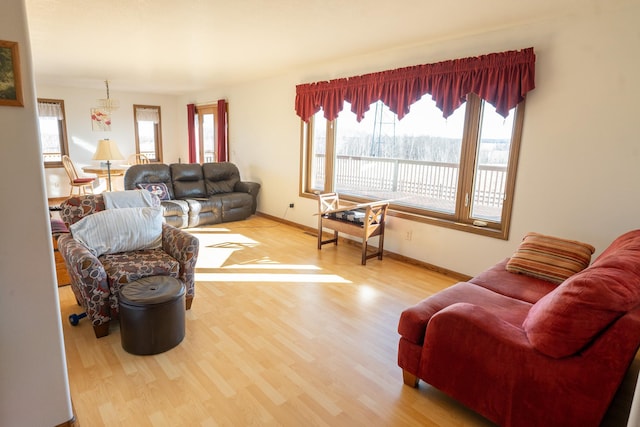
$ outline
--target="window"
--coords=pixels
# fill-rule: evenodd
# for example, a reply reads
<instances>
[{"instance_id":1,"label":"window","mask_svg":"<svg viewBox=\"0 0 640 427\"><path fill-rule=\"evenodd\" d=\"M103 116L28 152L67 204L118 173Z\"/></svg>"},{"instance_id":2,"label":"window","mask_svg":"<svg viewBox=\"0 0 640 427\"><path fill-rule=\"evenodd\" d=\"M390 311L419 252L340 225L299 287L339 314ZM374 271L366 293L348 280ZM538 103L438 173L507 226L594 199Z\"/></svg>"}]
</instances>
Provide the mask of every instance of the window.
<instances>
[{"instance_id":1,"label":"window","mask_svg":"<svg viewBox=\"0 0 640 427\"><path fill-rule=\"evenodd\" d=\"M196 162L201 163L218 161L215 149L217 137L217 122L216 117L218 108L217 105L201 105L196 107L195 123L194 125L196 129L195 135L196 139Z\"/></svg>"},{"instance_id":2,"label":"window","mask_svg":"<svg viewBox=\"0 0 640 427\"><path fill-rule=\"evenodd\" d=\"M133 105L134 112L135 134L136 154L141 154L145 156L152 162L162 162L162 149L161 126L161 112L159 106Z\"/></svg>"},{"instance_id":3,"label":"window","mask_svg":"<svg viewBox=\"0 0 640 427\"><path fill-rule=\"evenodd\" d=\"M359 202L388 199L394 215L499 238L508 239L509 227L526 94L535 88L535 54L532 48L516 50L401 68L363 75L296 85L295 111L302 121L301 193L310 195L320 192L339 192L343 198Z\"/></svg>"},{"instance_id":4,"label":"window","mask_svg":"<svg viewBox=\"0 0 640 427\"><path fill-rule=\"evenodd\" d=\"M48 99L42 99L38 98L38 112L40 139L45 167L62 167L62 156L68 154L68 148L65 117L64 100Z\"/></svg>"},{"instance_id":5,"label":"window","mask_svg":"<svg viewBox=\"0 0 640 427\"><path fill-rule=\"evenodd\" d=\"M477 96L471 93L465 102L446 119L428 94L412 104L409 112L400 120L380 101L373 103L359 123L349 104L345 103L337 119L329 121L324 118L323 111L317 112L307 124L303 123L303 192L310 194L335 191L343 198L359 202L375 200L390 200L394 215L503 238L507 237L524 107L524 100L504 118Z\"/></svg>"}]
</instances>

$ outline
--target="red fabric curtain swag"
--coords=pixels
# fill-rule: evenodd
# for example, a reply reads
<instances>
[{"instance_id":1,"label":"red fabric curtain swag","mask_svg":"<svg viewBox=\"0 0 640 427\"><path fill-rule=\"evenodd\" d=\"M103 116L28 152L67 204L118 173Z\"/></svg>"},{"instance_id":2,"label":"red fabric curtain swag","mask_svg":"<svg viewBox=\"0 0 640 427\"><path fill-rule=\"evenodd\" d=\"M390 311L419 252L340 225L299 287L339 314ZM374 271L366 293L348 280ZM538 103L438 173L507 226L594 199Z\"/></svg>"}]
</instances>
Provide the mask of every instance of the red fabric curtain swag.
<instances>
[{"instance_id":1,"label":"red fabric curtain swag","mask_svg":"<svg viewBox=\"0 0 640 427\"><path fill-rule=\"evenodd\" d=\"M187 107L188 136L188 147L189 163L196 163L196 154L197 146L196 148L195 123L195 104L188 104Z\"/></svg>"},{"instance_id":2,"label":"red fabric curtain swag","mask_svg":"<svg viewBox=\"0 0 640 427\"><path fill-rule=\"evenodd\" d=\"M493 105L498 113L507 118L509 111L525 98L527 92L535 88L535 55L532 47L517 51L510 51L409 67L352 77L320 82L296 85L295 109L298 116L306 122L317 112L322 109L327 120L335 120L342 109L344 101L348 101L359 122L362 119L372 103L380 100L401 119L409 112L411 104L417 101L425 94L429 93L446 119L465 101L467 94L474 93Z\"/></svg>"},{"instance_id":3,"label":"red fabric curtain swag","mask_svg":"<svg viewBox=\"0 0 640 427\"><path fill-rule=\"evenodd\" d=\"M218 129L217 138L217 144L218 162L224 162L228 161L228 145L227 128L228 130L227 121L228 121L227 114L227 102L223 99L217 101L217 131Z\"/></svg>"}]
</instances>

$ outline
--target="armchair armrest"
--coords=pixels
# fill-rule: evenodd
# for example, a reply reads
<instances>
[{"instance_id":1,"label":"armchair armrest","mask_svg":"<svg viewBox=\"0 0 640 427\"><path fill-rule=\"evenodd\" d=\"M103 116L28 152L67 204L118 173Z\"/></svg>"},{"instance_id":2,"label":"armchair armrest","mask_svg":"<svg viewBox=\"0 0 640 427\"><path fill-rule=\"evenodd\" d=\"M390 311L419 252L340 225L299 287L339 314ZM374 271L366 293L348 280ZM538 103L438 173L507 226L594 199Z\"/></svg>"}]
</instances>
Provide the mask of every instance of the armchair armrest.
<instances>
[{"instance_id":1,"label":"armchair armrest","mask_svg":"<svg viewBox=\"0 0 640 427\"><path fill-rule=\"evenodd\" d=\"M187 293L187 297L194 297L195 271L195 267L199 250L199 242L198 238L185 231L164 223L162 229L162 249L180 263L180 279L185 285Z\"/></svg>"},{"instance_id":2,"label":"armchair armrest","mask_svg":"<svg viewBox=\"0 0 640 427\"><path fill-rule=\"evenodd\" d=\"M77 301L86 311L94 326L98 326L109 322L111 315L110 301L111 295L106 272L103 266L96 256L85 246L73 238L71 234L65 234L58 237L58 249L64 261L70 276L72 289Z\"/></svg>"}]
</instances>

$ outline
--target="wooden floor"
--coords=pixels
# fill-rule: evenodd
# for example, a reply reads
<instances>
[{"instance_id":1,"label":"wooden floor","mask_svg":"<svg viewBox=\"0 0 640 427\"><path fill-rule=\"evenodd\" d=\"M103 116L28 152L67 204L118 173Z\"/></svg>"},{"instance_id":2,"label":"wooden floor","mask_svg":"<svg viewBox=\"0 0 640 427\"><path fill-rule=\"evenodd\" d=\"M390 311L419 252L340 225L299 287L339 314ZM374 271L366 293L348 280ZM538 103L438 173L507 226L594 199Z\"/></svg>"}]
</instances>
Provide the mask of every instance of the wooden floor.
<instances>
[{"instance_id":1,"label":"wooden floor","mask_svg":"<svg viewBox=\"0 0 640 427\"><path fill-rule=\"evenodd\" d=\"M250 220L192 230L200 239L201 246L197 269L196 297L187 316L186 337L179 346L156 356L134 356L121 349L118 323L112 325L110 335L97 340L87 319L74 328L66 320L70 314L80 312L69 286L59 288L72 400L80 426L488 426L492 424L421 381L419 389L404 386L396 361L398 338L396 328L401 310L454 283L454 279L389 258L368 261L366 266L360 265L359 245L326 246L318 252L315 236L293 227L254 215Z\"/></svg>"}]
</instances>

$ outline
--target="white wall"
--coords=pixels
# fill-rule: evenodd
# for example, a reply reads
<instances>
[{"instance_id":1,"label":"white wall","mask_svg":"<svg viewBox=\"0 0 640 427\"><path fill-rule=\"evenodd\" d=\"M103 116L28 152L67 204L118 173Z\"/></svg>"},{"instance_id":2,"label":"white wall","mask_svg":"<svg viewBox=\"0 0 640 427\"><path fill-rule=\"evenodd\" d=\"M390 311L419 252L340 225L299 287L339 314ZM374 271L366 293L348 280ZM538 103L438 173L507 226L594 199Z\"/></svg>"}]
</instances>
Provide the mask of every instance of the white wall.
<instances>
[{"instance_id":1,"label":"white wall","mask_svg":"<svg viewBox=\"0 0 640 427\"><path fill-rule=\"evenodd\" d=\"M19 42L21 73L23 81L24 107L0 106L0 149L2 153L0 172L0 199L2 203L0 217L3 228L0 243L0 350L0 426L53 426L69 421L73 417L70 400L52 248L44 187L43 170L38 140L33 74L28 33L22 0L3 1L0 17L0 39Z\"/></svg>"},{"instance_id":2,"label":"white wall","mask_svg":"<svg viewBox=\"0 0 640 427\"><path fill-rule=\"evenodd\" d=\"M637 28L640 5L632 0L592 4L577 14L429 44L417 44L297 70L262 81L198 93L183 97L181 104L224 97L230 101L230 130L231 160L239 165L243 178L262 182L258 211L314 227L316 201L297 198L300 166L300 121L294 113L295 85L389 69L533 46L537 55L536 72L537 88L528 94L510 237L505 241L395 218L389 220L385 249L472 276L511 254L526 231L535 231L589 242L597 248L596 256L619 234L637 228L640 215L639 191L640 173L639 162L640 146L636 130L637 102L640 97L640 41ZM413 237L410 242L402 238L410 229ZM296 208L287 210L289 202L295 202Z\"/></svg>"},{"instance_id":3,"label":"white wall","mask_svg":"<svg viewBox=\"0 0 640 427\"><path fill-rule=\"evenodd\" d=\"M111 97L121 100L121 108L114 113L114 125L110 137L117 140L124 154L134 151L132 103L148 103L162 105L165 162L187 161L186 103L210 103L222 97L229 101L230 125L230 160L239 166L243 179L261 182L258 211L313 227L315 222L316 201L298 197L300 162L300 121L294 112L295 88L297 84L533 46L537 55L536 74L537 88L528 94L510 237L506 241L390 217L384 248L402 255L463 273L473 275L511 254L526 231L536 231L589 242L597 248L596 256L619 234L636 227L639 210L636 184L639 180L637 138L633 128L636 100L640 94L637 78L640 65L638 34L634 20L640 13L636 0L618 0L614 2L592 2L577 14L532 23L512 25L498 30L430 43L418 43L291 71L287 74L230 87L223 87L177 97L118 92L116 82L111 83ZM68 116L70 150L73 159L81 165L91 164L92 149L104 133L92 132L88 115L96 99L104 96L104 91L38 86L38 96L64 99ZM50 198L56 194L52 176L55 170L47 169ZM412 232L412 241L402 239L408 230ZM291 202L295 203L295 209L286 209Z\"/></svg>"},{"instance_id":4,"label":"white wall","mask_svg":"<svg viewBox=\"0 0 640 427\"><path fill-rule=\"evenodd\" d=\"M114 161L115 165L125 163L128 156L135 153L135 135L133 105L153 105L161 107L163 152L163 162L168 163L178 162L180 145L187 146L187 135L178 135L176 124L179 116L183 122L186 118L186 107L181 118L176 110L176 96L117 91L117 82L110 82L110 98L118 100L120 104L118 109L113 111L111 131L93 131L90 117L91 109L97 107L97 100L106 97L106 89L91 89L71 87L37 85L37 98L64 99L68 136L69 154L79 170L84 166L98 166L100 162L92 159L98 140L108 138L115 141L126 160ZM48 197L59 197L68 195L70 188L63 168L47 168L45 172ZM114 189L122 189L122 177L113 177ZM100 184L104 190L106 184L103 180Z\"/></svg>"}]
</instances>

